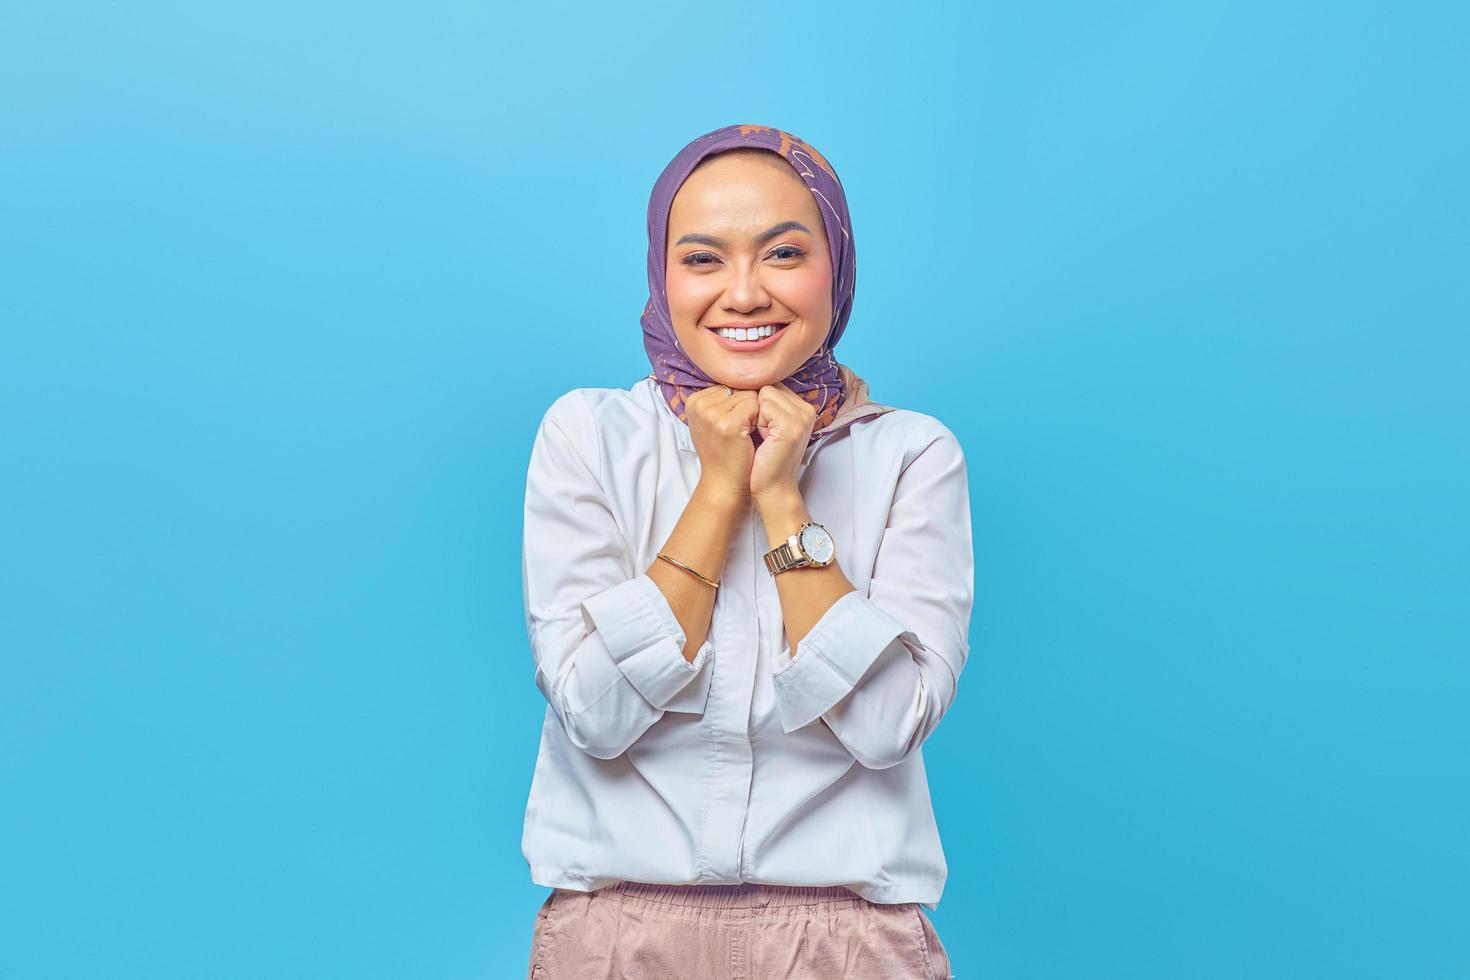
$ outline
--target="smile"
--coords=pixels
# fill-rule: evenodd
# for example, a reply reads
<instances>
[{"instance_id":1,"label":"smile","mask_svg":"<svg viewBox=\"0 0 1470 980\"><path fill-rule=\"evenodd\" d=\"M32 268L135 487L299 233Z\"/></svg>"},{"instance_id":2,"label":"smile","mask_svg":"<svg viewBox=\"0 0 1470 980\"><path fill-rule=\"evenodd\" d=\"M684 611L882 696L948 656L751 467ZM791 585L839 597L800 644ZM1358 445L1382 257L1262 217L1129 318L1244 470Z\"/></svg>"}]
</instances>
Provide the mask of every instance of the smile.
<instances>
[{"instance_id":1,"label":"smile","mask_svg":"<svg viewBox=\"0 0 1470 980\"><path fill-rule=\"evenodd\" d=\"M787 324L770 324L776 329L762 337L758 328L752 328L744 331L748 337L753 334L757 338L741 340L725 334L732 334L737 331L726 330L722 333L719 328L709 328L721 346L728 350L740 352L752 352L764 349L774 344L781 336Z\"/></svg>"}]
</instances>

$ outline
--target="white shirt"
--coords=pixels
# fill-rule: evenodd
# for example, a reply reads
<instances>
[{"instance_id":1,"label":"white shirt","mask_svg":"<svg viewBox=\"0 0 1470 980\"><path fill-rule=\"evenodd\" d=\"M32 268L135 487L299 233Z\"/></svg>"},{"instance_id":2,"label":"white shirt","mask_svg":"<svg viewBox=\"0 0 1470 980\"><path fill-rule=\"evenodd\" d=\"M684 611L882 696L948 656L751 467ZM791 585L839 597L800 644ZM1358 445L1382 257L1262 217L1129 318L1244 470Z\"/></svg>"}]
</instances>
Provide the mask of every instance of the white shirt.
<instances>
[{"instance_id":1,"label":"white shirt","mask_svg":"<svg viewBox=\"0 0 1470 980\"><path fill-rule=\"evenodd\" d=\"M967 653L973 594L973 553L965 458L954 433L930 415L888 407L822 434L805 450L797 481L811 518L832 532L839 566L855 587L821 617L791 656L776 583L762 560L770 546L758 511L750 504L734 530L706 641L691 663L681 654L687 638L669 603L646 571L664 546L699 480L700 464L688 427L674 413L651 375L626 388L580 388L558 397L543 416L532 449L526 484L523 565L525 611L537 685L548 702L525 815L522 850L535 884L588 892L614 883L844 885L873 902L938 904L947 874L920 749L954 700Z\"/></svg>"}]
</instances>

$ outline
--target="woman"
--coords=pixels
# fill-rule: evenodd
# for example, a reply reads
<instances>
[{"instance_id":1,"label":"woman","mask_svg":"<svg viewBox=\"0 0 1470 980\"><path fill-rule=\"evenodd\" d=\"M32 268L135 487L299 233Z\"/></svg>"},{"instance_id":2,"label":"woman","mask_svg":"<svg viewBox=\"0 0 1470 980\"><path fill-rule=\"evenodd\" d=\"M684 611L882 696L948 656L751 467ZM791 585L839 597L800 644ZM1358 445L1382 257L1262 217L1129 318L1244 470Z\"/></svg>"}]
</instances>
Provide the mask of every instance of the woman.
<instances>
[{"instance_id":1,"label":"woman","mask_svg":"<svg viewBox=\"0 0 1470 980\"><path fill-rule=\"evenodd\" d=\"M948 978L948 956L922 906L936 908L947 875L920 750L952 702L968 650L974 567L965 460L954 434L929 415L874 403L865 382L832 355L852 309L855 257L845 194L831 166L803 140L766 126L729 126L697 138L676 156L655 184L648 211L650 297L641 320L652 372L628 388L580 388L561 395L544 414L532 451L526 489L523 583L536 683L548 701L521 842L534 882L552 888L535 921L530 978Z\"/></svg>"}]
</instances>

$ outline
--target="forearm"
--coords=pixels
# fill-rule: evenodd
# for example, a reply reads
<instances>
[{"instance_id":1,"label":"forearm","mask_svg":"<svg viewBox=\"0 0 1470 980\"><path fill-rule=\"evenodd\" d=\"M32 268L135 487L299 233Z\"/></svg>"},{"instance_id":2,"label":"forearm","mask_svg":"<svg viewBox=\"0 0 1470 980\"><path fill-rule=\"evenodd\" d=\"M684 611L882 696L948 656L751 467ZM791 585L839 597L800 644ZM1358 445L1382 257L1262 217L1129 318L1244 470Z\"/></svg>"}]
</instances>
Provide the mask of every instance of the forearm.
<instances>
[{"instance_id":1,"label":"forearm","mask_svg":"<svg viewBox=\"0 0 1470 980\"><path fill-rule=\"evenodd\" d=\"M734 494L726 493L701 482L696 487L679 520L661 550L711 580L719 580L728 554L734 526L747 502ZM656 557L646 573L665 595L686 636L683 654L686 660L692 661L706 640L711 620L716 591L687 571Z\"/></svg>"},{"instance_id":2,"label":"forearm","mask_svg":"<svg viewBox=\"0 0 1470 980\"><path fill-rule=\"evenodd\" d=\"M804 567L789 569L776 575L775 579L792 658L796 656L798 643L839 598L855 589L840 567L840 557L825 567ZM812 519L799 492L794 490L774 498L757 502L766 529L769 548L775 548L799 530L803 523Z\"/></svg>"}]
</instances>

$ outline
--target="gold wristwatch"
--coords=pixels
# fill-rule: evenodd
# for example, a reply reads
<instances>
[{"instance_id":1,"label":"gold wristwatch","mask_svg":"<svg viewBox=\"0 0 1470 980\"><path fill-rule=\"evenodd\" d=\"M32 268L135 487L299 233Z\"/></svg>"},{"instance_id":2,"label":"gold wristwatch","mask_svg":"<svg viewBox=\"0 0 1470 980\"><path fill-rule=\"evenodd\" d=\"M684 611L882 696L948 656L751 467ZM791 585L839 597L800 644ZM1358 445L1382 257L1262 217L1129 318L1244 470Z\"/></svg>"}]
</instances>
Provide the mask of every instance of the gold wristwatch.
<instances>
[{"instance_id":1,"label":"gold wristwatch","mask_svg":"<svg viewBox=\"0 0 1470 980\"><path fill-rule=\"evenodd\" d=\"M830 533L823 525L813 522L804 522L795 534L763 556L770 575L775 575L792 568L807 567L825 567L835 562L835 543Z\"/></svg>"}]
</instances>

